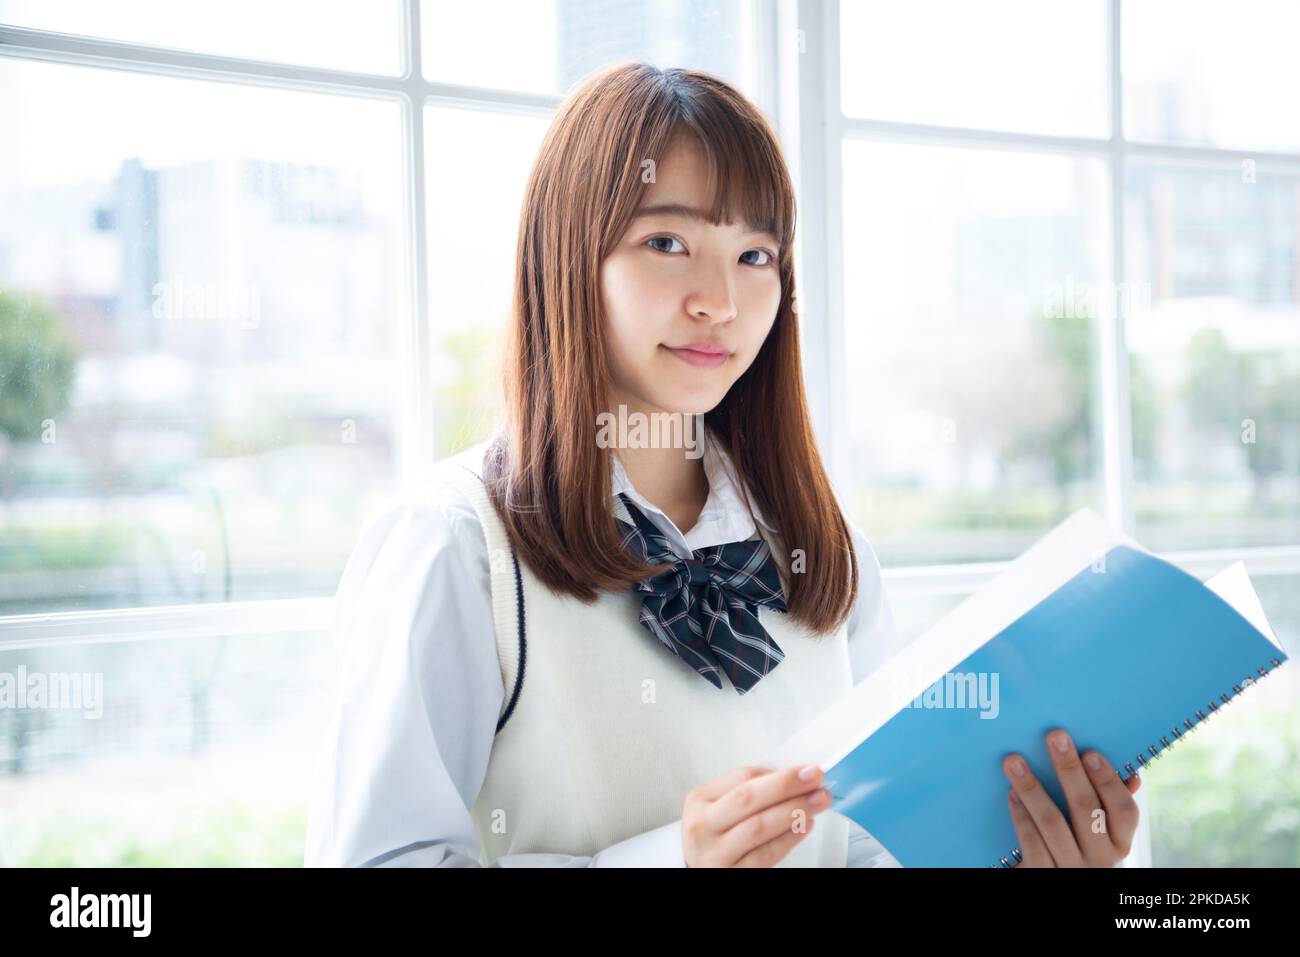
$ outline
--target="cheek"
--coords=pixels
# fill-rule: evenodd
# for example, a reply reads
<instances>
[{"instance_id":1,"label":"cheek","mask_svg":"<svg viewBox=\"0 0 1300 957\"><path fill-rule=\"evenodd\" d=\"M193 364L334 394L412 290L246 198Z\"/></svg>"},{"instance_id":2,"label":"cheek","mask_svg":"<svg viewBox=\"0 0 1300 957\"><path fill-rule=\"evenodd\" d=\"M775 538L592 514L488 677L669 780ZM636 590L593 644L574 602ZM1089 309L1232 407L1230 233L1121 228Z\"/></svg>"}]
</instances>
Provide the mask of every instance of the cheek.
<instances>
[{"instance_id":1,"label":"cheek","mask_svg":"<svg viewBox=\"0 0 1300 957\"><path fill-rule=\"evenodd\" d=\"M750 289L739 304L741 314L747 318L744 328L744 337L750 353L756 353L774 325L781 298L781 290L779 278Z\"/></svg>"},{"instance_id":2,"label":"cheek","mask_svg":"<svg viewBox=\"0 0 1300 957\"><path fill-rule=\"evenodd\" d=\"M661 276L657 278L626 259L617 256L608 260L602 268L602 294L610 337L622 351L654 350L659 340L655 335L663 326L671 324L673 296L672 289L666 288Z\"/></svg>"}]
</instances>

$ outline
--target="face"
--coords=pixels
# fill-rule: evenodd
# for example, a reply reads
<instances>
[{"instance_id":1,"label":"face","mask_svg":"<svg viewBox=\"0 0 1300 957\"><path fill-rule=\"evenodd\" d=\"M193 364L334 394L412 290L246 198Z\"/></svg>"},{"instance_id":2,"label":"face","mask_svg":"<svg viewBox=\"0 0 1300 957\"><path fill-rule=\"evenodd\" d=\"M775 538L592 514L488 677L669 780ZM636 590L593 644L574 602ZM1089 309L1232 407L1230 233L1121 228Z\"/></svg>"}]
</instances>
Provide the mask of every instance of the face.
<instances>
[{"instance_id":1,"label":"face","mask_svg":"<svg viewBox=\"0 0 1300 957\"><path fill-rule=\"evenodd\" d=\"M601 269L601 285L611 352L610 399L615 411L621 402L631 410L651 412L704 413L715 407L755 358L775 320L781 296L778 239L741 221L714 226L703 217L713 198L708 189L706 160L692 139L677 138L655 168L655 182L647 185L640 212Z\"/></svg>"}]
</instances>

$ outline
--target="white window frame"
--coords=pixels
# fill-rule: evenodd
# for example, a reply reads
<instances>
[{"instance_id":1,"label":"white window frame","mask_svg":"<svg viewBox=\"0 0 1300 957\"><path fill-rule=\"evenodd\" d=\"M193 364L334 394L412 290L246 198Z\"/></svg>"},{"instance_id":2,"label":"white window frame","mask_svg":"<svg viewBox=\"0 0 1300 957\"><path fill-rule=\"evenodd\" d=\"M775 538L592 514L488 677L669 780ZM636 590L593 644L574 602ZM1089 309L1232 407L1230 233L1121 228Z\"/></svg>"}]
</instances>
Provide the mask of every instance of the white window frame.
<instances>
[{"instance_id":1,"label":"white window frame","mask_svg":"<svg viewBox=\"0 0 1300 957\"><path fill-rule=\"evenodd\" d=\"M1100 159L1107 163L1110 192L1110 259L1104 281L1116 294L1098 310L1099 395L1093 396L1102 427L1103 512L1108 521L1129 535L1135 534L1128 358L1122 292L1126 287L1123 237L1124 173L1128 159L1154 159L1174 163L1238 164L1249 158L1259 170L1300 176L1300 154L1154 144L1128 140L1124 137L1121 44L1121 0L1108 0L1106 72L1110 106L1107 138L1063 137L845 117L840 102L840 0L796 0L782 21L804 53L796 55L797 83L787 76L786 99L797 98L799 119L805 129L825 132L797 140L801 195L800 232L817 255L805 258L799 273L800 316L806 343L804 352L813 412L836 488L849 488L847 445L847 359L844 344L842 213L842 144L848 137L887 142L988 149L1007 149ZM1006 562L933 565L884 569L889 595L962 594L975 590L1005 568ZM1253 575L1300 573L1300 545L1164 552L1161 556L1202 577L1242 559ZM1145 789L1136 796L1143 813L1128 867L1151 867L1150 816Z\"/></svg>"},{"instance_id":2,"label":"white window frame","mask_svg":"<svg viewBox=\"0 0 1300 957\"><path fill-rule=\"evenodd\" d=\"M430 351L432 340L427 252L425 106L440 105L546 117L554 113L563 97L429 81L422 75L420 0L400 0L400 69L394 77L171 49L130 42L105 40L0 24L0 57L123 70L169 77L219 81L300 91L370 97L398 103L401 109L405 266L411 308L402 329L398 348L403 374L399 412L400 480L404 482L434 460L437 427L431 403L422 400L432 394ZM213 636L328 631L332 620L334 598L325 597L0 616L0 651L66 644Z\"/></svg>"},{"instance_id":3,"label":"white window frame","mask_svg":"<svg viewBox=\"0 0 1300 957\"><path fill-rule=\"evenodd\" d=\"M850 485L845 435L847 360L844 345L842 218L842 144L847 137L970 148L1012 149L1105 160L1111 187L1109 289L1124 289L1123 174L1128 158L1220 164L1252 160L1260 170L1300 176L1300 154L1149 144L1124 139L1120 0L1108 0L1107 55L1111 127L1107 138L1049 136L845 117L840 104L840 0L755 0L756 97L777 123L799 196L798 295L806 378L813 417L836 488ZM422 76L419 0L401 0L401 70L392 77L183 51L0 25L0 57L122 69L134 72L385 99L401 104L407 274L412 307L402 330L401 476L404 480L434 460L436 422L430 405L432 325L427 257L424 107L430 103L549 117L563 98L430 81ZM313 598L0 616L0 651L114 641L327 631L332 621L333 598ZM1095 400L1102 426L1104 513L1110 522L1127 533L1134 533L1130 411L1125 322L1119 292L1099 316L1100 391ZM889 568L883 573L891 595L962 594L975 590L1006 566L1003 562ZM1162 555L1195 574L1208 574L1242 558L1254 575L1300 574L1300 545L1168 552ZM1150 866L1149 816L1142 791L1143 823L1128 866Z\"/></svg>"}]
</instances>

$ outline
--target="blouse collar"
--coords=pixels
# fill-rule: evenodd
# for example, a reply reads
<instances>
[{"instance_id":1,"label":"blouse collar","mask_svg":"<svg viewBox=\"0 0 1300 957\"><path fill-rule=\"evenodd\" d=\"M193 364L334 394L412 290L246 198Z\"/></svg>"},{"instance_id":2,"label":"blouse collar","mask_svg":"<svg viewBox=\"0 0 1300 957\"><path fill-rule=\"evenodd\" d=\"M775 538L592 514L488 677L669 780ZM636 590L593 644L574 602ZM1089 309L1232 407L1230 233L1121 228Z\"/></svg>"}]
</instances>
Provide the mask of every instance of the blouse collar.
<instances>
[{"instance_id":1,"label":"blouse collar","mask_svg":"<svg viewBox=\"0 0 1300 957\"><path fill-rule=\"evenodd\" d=\"M710 427L705 427L701 441L703 448L702 460L709 487L708 497L696 523L689 531L683 534L666 514L637 491L630 481L616 451L613 452L612 497L624 492L668 539L679 556L688 558L693 550L726 543L751 539L756 530L754 518L768 531L776 531L754 502L752 518L744 503L734 465L721 443L717 441Z\"/></svg>"}]
</instances>

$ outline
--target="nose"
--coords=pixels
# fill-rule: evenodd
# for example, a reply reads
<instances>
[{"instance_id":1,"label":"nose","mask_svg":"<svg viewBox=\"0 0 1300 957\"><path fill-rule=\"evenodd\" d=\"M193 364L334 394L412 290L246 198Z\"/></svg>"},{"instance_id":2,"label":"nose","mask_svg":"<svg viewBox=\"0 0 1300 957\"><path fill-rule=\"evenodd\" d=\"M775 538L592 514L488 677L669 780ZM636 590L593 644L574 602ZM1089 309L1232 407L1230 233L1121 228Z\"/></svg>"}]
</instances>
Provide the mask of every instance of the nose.
<instances>
[{"instance_id":1,"label":"nose","mask_svg":"<svg viewBox=\"0 0 1300 957\"><path fill-rule=\"evenodd\" d=\"M689 313L694 318L714 323L726 322L736 318L737 310L731 280L724 270L709 267L698 271L693 290L688 298L686 306Z\"/></svg>"}]
</instances>

